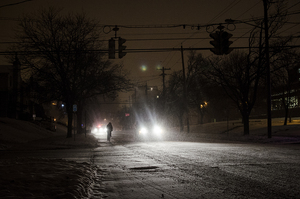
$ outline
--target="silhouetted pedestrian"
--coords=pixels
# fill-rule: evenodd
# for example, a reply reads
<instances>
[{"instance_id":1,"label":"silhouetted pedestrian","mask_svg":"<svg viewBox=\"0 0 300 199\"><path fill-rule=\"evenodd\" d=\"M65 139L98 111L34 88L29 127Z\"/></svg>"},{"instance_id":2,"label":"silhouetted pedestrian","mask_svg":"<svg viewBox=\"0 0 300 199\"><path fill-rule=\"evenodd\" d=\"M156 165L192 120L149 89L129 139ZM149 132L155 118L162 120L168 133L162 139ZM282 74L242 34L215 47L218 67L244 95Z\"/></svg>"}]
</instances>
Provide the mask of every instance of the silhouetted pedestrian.
<instances>
[{"instance_id":1,"label":"silhouetted pedestrian","mask_svg":"<svg viewBox=\"0 0 300 199\"><path fill-rule=\"evenodd\" d=\"M112 122L109 122L106 128L107 128L107 141L110 141L110 137L112 136L113 127L111 123Z\"/></svg>"}]
</instances>

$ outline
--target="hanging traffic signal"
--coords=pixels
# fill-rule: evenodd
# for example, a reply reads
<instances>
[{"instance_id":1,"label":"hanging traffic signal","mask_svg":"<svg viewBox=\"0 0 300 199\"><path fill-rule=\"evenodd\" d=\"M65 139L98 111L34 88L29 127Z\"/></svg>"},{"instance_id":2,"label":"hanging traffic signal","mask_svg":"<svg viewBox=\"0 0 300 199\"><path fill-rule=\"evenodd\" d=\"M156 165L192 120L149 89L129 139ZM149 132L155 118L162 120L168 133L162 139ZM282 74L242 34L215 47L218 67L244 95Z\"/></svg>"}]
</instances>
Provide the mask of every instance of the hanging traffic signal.
<instances>
[{"instance_id":1,"label":"hanging traffic signal","mask_svg":"<svg viewBox=\"0 0 300 199\"><path fill-rule=\"evenodd\" d=\"M220 34L220 31L216 31L215 33L210 33L210 37L214 39L213 41L210 41L210 43L213 47L214 45L214 48L210 49L214 54L218 55L222 55L221 52Z\"/></svg>"},{"instance_id":2,"label":"hanging traffic signal","mask_svg":"<svg viewBox=\"0 0 300 199\"><path fill-rule=\"evenodd\" d=\"M225 32L222 32L221 37L221 38L222 54L226 54L226 55L230 53L233 49L231 48L228 47L234 42L228 40L233 36L233 35L229 33Z\"/></svg>"},{"instance_id":3,"label":"hanging traffic signal","mask_svg":"<svg viewBox=\"0 0 300 199\"><path fill-rule=\"evenodd\" d=\"M229 54L233 49L228 47L234 42L228 40L232 37L232 34L229 33L221 30L222 31L216 31L215 33L211 33L210 36L210 37L214 39L213 41L210 41L210 44L214 46L214 48L210 49L214 54L219 55Z\"/></svg>"},{"instance_id":4,"label":"hanging traffic signal","mask_svg":"<svg viewBox=\"0 0 300 199\"><path fill-rule=\"evenodd\" d=\"M115 59L115 42L114 38L111 38L109 41L109 50L108 51L109 59Z\"/></svg>"},{"instance_id":5,"label":"hanging traffic signal","mask_svg":"<svg viewBox=\"0 0 300 199\"><path fill-rule=\"evenodd\" d=\"M126 46L123 45L126 41L127 40L120 37L119 38L118 43L119 49L118 47L119 58L125 57L124 56L128 53L124 52L122 51L126 49Z\"/></svg>"}]
</instances>

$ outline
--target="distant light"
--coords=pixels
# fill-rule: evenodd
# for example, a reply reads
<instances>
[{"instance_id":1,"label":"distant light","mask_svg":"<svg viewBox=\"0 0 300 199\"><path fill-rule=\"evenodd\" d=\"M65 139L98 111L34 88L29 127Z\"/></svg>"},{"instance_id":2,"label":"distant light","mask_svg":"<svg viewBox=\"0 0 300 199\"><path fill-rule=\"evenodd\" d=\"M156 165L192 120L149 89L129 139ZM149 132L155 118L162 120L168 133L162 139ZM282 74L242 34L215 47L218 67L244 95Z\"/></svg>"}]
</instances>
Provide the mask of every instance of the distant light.
<instances>
[{"instance_id":1,"label":"distant light","mask_svg":"<svg viewBox=\"0 0 300 199\"><path fill-rule=\"evenodd\" d=\"M144 64L141 68L142 71L146 71L147 69L147 68Z\"/></svg>"},{"instance_id":2,"label":"distant light","mask_svg":"<svg viewBox=\"0 0 300 199\"><path fill-rule=\"evenodd\" d=\"M61 107L64 107L64 104L62 104Z\"/></svg>"}]
</instances>

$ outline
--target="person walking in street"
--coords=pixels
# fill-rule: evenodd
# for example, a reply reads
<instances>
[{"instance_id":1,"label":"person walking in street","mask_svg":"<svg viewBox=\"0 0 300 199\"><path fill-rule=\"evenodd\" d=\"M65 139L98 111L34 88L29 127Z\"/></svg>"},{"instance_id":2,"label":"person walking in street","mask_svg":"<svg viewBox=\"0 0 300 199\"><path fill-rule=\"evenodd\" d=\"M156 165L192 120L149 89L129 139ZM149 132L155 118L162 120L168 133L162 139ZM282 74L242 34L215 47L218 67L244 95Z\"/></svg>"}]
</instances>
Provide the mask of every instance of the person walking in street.
<instances>
[{"instance_id":1,"label":"person walking in street","mask_svg":"<svg viewBox=\"0 0 300 199\"><path fill-rule=\"evenodd\" d=\"M109 122L106 128L107 128L107 141L110 141L110 138L112 134L113 128L112 124L110 123L112 122Z\"/></svg>"}]
</instances>

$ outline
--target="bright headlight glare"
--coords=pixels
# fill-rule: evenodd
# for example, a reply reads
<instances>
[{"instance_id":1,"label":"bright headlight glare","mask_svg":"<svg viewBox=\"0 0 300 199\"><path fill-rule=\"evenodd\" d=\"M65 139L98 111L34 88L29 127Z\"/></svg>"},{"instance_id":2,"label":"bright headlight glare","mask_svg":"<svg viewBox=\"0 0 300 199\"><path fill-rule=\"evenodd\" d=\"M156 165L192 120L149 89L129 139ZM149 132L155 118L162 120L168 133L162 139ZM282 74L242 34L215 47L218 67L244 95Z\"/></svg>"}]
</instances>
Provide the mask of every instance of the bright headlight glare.
<instances>
[{"instance_id":1,"label":"bright headlight glare","mask_svg":"<svg viewBox=\"0 0 300 199\"><path fill-rule=\"evenodd\" d=\"M154 129L153 129L155 133L162 133L162 128L158 126L155 126Z\"/></svg>"},{"instance_id":2,"label":"bright headlight glare","mask_svg":"<svg viewBox=\"0 0 300 199\"><path fill-rule=\"evenodd\" d=\"M92 133L95 133L93 134L97 133L98 129L96 128L95 127L92 131Z\"/></svg>"},{"instance_id":3,"label":"bright headlight glare","mask_svg":"<svg viewBox=\"0 0 300 199\"><path fill-rule=\"evenodd\" d=\"M146 128L144 126L142 129L141 127L140 133L145 134L148 132Z\"/></svg>"}]
</instances>

